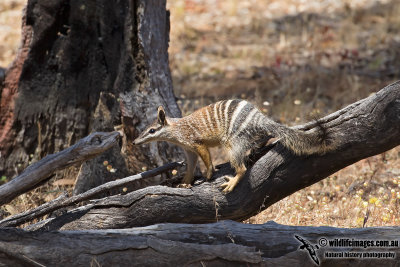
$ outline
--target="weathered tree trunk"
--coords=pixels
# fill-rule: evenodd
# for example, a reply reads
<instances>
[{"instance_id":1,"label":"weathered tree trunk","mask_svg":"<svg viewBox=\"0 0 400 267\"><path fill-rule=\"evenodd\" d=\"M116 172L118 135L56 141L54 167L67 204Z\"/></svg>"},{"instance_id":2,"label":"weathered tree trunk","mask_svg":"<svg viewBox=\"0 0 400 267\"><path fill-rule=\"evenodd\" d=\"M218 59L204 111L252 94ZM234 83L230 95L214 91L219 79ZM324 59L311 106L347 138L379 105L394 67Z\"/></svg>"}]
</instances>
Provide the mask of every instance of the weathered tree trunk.
<instances>
[{"instance_id":1,"label":"weathered tree trunk","mask_svg":"<svg viewBox=\"0 0 400 267\"><path fill-rule=\"evenodd\" d=\"M60 0L29 0L23 18L22 40L18 55L11 67L7 71L3 81L0 85L1 98L0 109L0 175L12 176L24 169L30 160L37 160L47 155L66 148L93 131L112 131L115 125L123 124L127 137L127 146L134 135L153 119L157 107L162 104L173 116L179 116L180 112L173 95L167 55L169 28L169 18L164 1L135 0L131 1L86 0L82 1ZM153 166L160 165L178 153L172 149L165 149L167 144L154 144L150 146L132 149L124 147L125 154L121 156L119 148L113 149L83 166L82 171L88 180L78 182L77 193L114 178L127 176L130 172L139 170L144 166ZM92 167L107 159L118 171L113 175L103 169Z\"/></svg>"},{"instance_id":2,"label":"weathered tree trunk","mask_svg":"<svg viewBox=\"0 0 400 267\"><path fill-rule=\"evenodd\" d=\"M391 246L391 242L400 240L400 232L398 227L343 229L329 227L304 227L279 225L273 222L262 225L241 224L230 221L223 221L217 223L200 225L182 224L161 224L140 228L112 230L73 231L47 232L29 232L19 229L4 228L0 230L0 266L105 266L250 266L317 266L306 249L300 249L303 243L297 239L295 234L313 247L307 247L315 252L315 258L323 266L368 266L397 266L397 258L400 252L399 246ZM387 247L371 246L365 248L361 246L349 246L333 247L328 243L324 246L324 240L329 241L344 239L366 240L375 242L380 241L389 242ZM390 257L384 258L355 257L329 258L325 252L391 252Z\"/></svg>"},{"instance_id":3,"label":"weathered tree trunk","mask_svg":"<svg viewBox=\"0 0 400 267\"><path fill-rule=\"evenodd\" d=\"M53 219L49 219L33 226L32 229L91 229L124 228L167 222L201 223L214 222L220 219L228 219L240 221L251 217L292 193L317 182L340 169L361 159L383 152L400 144L400 81L388 86L371 96L323 118L319 121L327 128L333 142L337 143L337 149L323 155L295 156L278 144L254 163L234 191L224 196L219 187L224 180L221 176L233 172L226 166L215 174L216 179L211 181L196 185L189 189L160 186L149 187L123 195L117 195L94 201L90 204L68 212L64 215ZM301 127L306 130L316 127L314 122Z\"/></svg>"}]
</instances>

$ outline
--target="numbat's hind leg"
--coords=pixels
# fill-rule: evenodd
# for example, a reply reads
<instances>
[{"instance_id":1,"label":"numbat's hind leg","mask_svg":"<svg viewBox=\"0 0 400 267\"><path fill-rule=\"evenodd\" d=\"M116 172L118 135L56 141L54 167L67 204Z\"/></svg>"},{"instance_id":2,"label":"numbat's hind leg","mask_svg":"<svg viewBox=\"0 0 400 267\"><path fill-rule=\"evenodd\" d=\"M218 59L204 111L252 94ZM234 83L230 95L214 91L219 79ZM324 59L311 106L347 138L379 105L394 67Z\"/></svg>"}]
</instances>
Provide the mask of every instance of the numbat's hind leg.
<instances>
[{"instance_id":1,"label":"numbat's hind leg","mask_svg":"<svg viewBox=\"0 0 400 267\"><path fill-rule=\"evenodd\" d=\"M241 166L235 167L236 171L236 175L233 177L226 176L224 177L227 181L220 186L225 188L223 191L224 193L228 193L232 191L243 177L246 171L246 168L244 164L239 165Z\"/></svg>"},{"instance_id":2,"label":"numbat's hind leg","mask_svg":"<svg viewBox=\"0 0 400 267\"><path fill-rule=\"evenodd\" d=\"M233 145L230 151L229 152L229 148L227 151L230 155L230 160L231 166L235 169L236 173L235 177L227 176L223 177L228 181L221 185L222 188L224 188L223 193L228 193L232 191L240 181L243 177L247 169L244 163L245 161L245 154L248 149L247 150L248 145L246 144L242 144L244 143L239 141L241 140L234 140Z\"/></svg>"}]
</instances>

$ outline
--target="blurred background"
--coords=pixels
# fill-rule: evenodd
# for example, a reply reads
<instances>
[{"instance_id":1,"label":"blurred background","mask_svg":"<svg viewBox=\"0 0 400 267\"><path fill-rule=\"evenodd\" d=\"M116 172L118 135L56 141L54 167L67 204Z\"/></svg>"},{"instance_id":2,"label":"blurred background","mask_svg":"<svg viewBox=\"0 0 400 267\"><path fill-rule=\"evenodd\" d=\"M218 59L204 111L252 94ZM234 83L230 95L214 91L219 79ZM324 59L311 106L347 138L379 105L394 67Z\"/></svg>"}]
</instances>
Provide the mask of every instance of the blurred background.
<instances>
[{"instance_id":1,"label":"blurred background","mask_svg":"<svg viewBox=\"0 0 400 267\"><path fill-rule=\"evenodd\" d=\"M400 0L322 0L316 1L296 0L171 0L167 2L171 23L169 56L175 94L184 115L200 107L221 99L232 98L242 98L252 101L266 114L278 122L293 125L326 115L375 92L400 78ZM285 224L300 225L324 225L346 227L400 225L400 147L387 152L358 162L321 181L282 200L245 222L252 223L263 223L270 220ZM12 62L18 50L22 11L26 1L18 0L0 0L0 67L5 68ZM72 184L54 181L43 189L24 194L5 207L7 213L14 214L51 200L62 190L71 190ZM215 164L224 162L226 158L214 150L213 157Z\"/></svg>"}]
</instances>

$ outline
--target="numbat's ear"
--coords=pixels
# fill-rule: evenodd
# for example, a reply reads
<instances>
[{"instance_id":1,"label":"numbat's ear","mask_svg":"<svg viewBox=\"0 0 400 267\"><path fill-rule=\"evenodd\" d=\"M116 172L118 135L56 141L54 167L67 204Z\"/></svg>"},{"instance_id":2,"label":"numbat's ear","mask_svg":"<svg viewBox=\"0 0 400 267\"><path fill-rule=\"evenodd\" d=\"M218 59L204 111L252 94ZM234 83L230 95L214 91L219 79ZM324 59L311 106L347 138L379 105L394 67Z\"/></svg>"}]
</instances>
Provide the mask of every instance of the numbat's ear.
<instances>
[{"instance_id":1,"label":"numbat's ear","mask_svg":"<svg viewBox=\"0 0 400 267\"><path fill-rule=\"evenodd\" d=\"M167 125L167 122L165 112L162 106L159 106L158 109L158 123L163 126Z\"/></svg>"}]
</instances>

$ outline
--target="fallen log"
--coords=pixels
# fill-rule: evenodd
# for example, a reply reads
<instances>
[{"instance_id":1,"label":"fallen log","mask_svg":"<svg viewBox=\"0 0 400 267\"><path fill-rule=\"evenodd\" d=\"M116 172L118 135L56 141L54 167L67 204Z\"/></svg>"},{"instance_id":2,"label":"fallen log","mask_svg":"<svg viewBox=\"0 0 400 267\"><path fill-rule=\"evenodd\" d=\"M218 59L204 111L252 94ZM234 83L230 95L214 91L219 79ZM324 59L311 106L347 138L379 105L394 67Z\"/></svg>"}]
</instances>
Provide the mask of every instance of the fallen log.
<instances>
[{"instance_id":1,"label":"fallen log","mask_svg":"<svg viewBox=\"0 0 400 267\"><path fill-rule=\"evenodd\" d=\"M283 198L301 189L317 182L342 168L364 158L380 153L400 145L400 81L383 88L377 93L344 108L319 120L326 128L333 141L337 143L337 149L323 155L295 156L278 143L269 151L255 162L233 192L226 195L222 193L219 187L224 181L222 176L233 172L227 165L215 173L213 180L196 185L189 189L160 186L147 187L124 195L113 196L97 200L88 205L84 206L53 219L49 219L37 225L33 225L31 229L91 229L126 228L167 222L184 223L204 223L213 222L223 219L242 221L258 213ZM308 130L318 126L312 122L297 128Z\"/></svg>"},{"instance_id":2,"label":"fallen log","mask_svg":"<svg viewBox=\"0 0 400 267\"><path fill-rule=\"evenodd\" d=\"M324 266L369 266L373 264L380 266L395 266L400 250L398 243L400 232L398 227L380 227L349 229L326 227L292 226L281 225L271 222L261 225L242 224L231 221L221 221L213 224L159 224L140 228L107 230L89 230L41 232L31 232L20 229L10 228L0 228L0 266L115 266L219 266L223 265L244 266L317 266L316 261ZM363 241L350 244L349 240ZM313 256L307 249L316 252ZM357 253L362 253L360 257L356 257Z\"/></svg>"}]
</instances>

